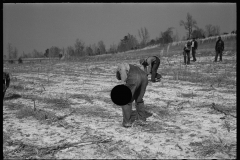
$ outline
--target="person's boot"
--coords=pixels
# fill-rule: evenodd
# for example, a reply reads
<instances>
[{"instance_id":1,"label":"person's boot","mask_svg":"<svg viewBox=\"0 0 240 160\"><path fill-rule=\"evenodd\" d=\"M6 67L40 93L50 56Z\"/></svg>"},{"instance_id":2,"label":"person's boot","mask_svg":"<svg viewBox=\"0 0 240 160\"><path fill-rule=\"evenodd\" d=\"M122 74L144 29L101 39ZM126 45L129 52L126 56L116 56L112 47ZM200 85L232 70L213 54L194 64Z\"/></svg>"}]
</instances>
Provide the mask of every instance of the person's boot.
<instances>
[{"instance_id":1,"label":"person's boot","mask_svg":"<svg viewBox=\"0 0 240 160\"><path fill-rule=\"evenodd\" d=\"M158 73L156 75L156 79L160 80L158 79L162 78L162 75Z\"/></svg>"},{"instance_id":2,"label":"person's boot","mask_svg":"<svg viewBox=\"0 0 240 160\"><path fill-rule=\"evenodd\" d=\"M220 60L218 61L222 62L222 56L220 54Z\"/></svg>"},{"instance_id":3,"label":"person's boot","mask_svg":"<svg viewBox=\"0 0 240 160\"><path fill-rule=\"evenodd\" d=\"M147 118L151 116L152 116L152 114L146 111L145 108L143 101L142 103L136 103L136 107L137 115L138 116L137 119L139 120L146 121Z\"/></svg>"},{"instance_id":4,"label":"person's boot","mask_svg":"<svg viewBox=\"0 0 240 160\"><path fill-rule=\"evenodd\" d=\"M123 122L122 123L123 127L127 127L131 126L131 121L132 107L132 103L130 103L128 104L120 107L122 107L123 118Z\"/></svg>"},{"instance_id":5,"label":"person's boot","mask_svg":"<svg viewBox=\"0 0 240 160\"><path fill-rule=\"evenodd\" d=\"M132 127L132 123L126 122L128 123L122 123L123 127L127 128Z\"/></svg>"}]
</instances>

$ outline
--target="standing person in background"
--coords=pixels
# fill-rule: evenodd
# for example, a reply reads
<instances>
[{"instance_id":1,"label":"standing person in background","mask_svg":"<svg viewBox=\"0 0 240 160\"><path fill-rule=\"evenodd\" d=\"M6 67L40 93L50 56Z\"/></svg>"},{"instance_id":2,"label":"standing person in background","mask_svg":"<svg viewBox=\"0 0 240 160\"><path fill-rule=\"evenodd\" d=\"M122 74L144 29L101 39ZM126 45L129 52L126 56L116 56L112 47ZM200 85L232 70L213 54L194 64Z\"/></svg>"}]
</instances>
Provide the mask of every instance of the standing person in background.
<instances>
[{"instance_id":1,"label":"standing person in background","mask_svg":"<svg viewBox=\"0 0 240 160\"><path fill-rule=\"evenodd\" d=\"M143 98L144 95L148 84L147 74L137 66L125 63L121 63L120 65L119 63L116 73L116 78L119 80L126 86L130 89L132 94L132 98L128 104L120 107L122 107L123 118L123 122L122 123L123 127L131 127L133 122L136 120L140 121L144 121L153 114L146 111L145 112L145 108ZM132 103L135 99L136 111L132 111Z\"/></svg>"},{"instance_id":2,"label":"standing person in background","mask_svg":"<svg viewBox=\"0 0 240 160\"><path fill-rule=\"evenodd\" d=\"M3 72L3 98L4 100L5 93L10 84L10 77L9 73L5 72Z\"/></svg>"},{"instance_id":3,"label":"standing person in background","mask_svg":"<svg viewBox=\"0 0 240 160\"><path fill-rule=\"evenodd\" d=\"M61 59L63 55L62 53L59 53L59 59Z\"/></svg>"},{"instance_id":4,"label":"standing person in background","mask_svg":"<svg viewBox=\"0 0 240 160\"><path fill-rule=\"evenodd\" d=\"M184 64L187 65L185 64L190 64L190 54L191 46L191 42L190 39L187 43L187 45L186 43L183 50L185 51L183 51L184 59Z\"/></svg>"},{"instance_id":5,"label":"standing person in background","mask_svg":"<svg viewBox=\"0 0 240 160\"><path fill-rule=\"evenodd\" d=\"M192 54L193 60L195 63L196 60L196 56L195 58L196 52L198 45L197 41L196 41L194 37L192 41L192 47L191 45L192 49Z\"/></svg>"},{"instance_id":6,"label":"standing person in background","mask_svg":"<svg viewBox=\"0 0 240 160\"><path fill-rule=\"evenodd\" d=\"M163 77L159 74L157 72L158 69L160 64L160 59L156 56L150 56L152 57L148 57L147 59L140 59L139 63L142 65L143 65L144 69L144 70L147 74L147 75L151 74L151 80L152 82L156 82L156 78L157 80L161 80L159 79Z\"/></svg>"},{"instance_id":7,"label":"standing person in background","mask_svg":"<svg viewBox=\"0 0 240 160\"><path fill-rule=\"evenodd\" d=\"M215 58L215 62L217 62L218 54L220 58L220 61L222 61L222 53L224 50L224 42L222 41L220 36L219 35L218 40L216 43L215 48L216 53Z\"/></svg>"}]
</instances>

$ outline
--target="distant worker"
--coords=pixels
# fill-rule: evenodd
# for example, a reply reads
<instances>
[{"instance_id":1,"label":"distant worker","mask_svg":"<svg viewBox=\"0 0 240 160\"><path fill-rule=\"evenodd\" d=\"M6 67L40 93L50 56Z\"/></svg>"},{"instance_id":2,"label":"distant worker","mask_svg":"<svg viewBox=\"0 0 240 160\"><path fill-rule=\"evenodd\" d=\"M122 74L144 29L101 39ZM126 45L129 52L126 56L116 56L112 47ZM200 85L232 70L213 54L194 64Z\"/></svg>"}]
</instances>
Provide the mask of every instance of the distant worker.
<instances>
[{"instance_id":1,"label":"distant worker","mask_svg":"<svg viewBox=\"0 0 240 160\"><path fill-rule=\"evenodd\" d=\"M191 45L192 49L192 54L193 60L195 63L196 59L196 51L198 47L198 44L196 40L195 39L194 37L192 41L192 47Z\"/></svg>"},{"instance_id":2,"label":"distant worker","mask_svg":"<svg viewBox=\"0 0 240 160\"><path fill-rule=\"evenodd\" d=\"M21 56L20 58L19 56L18 63L23 63Z\"/></svg>"},{"instance_id":3,"label":"distant worker","mask_svg":"<svg viewBox=\"0 0 240 160\"><path fill-rule=\"evenodd\" d=\"M3 72L3 98L4 100L5 93L10 84L10 78L9 73L5 72Z\"/></svg>"},{"instance_id":4,"label":"distant worker","mask_svg":"<svg viewBox=\"0 0 240 160\"><path fill-rule=\"evenodd\" d=\"M126 105L120 107L122 107L123 119L123 123L121 124L125 127L131 127L133 122L136 120L143 121L147 121L145 120L153 114L146 111L145 112L145 108L143 98L144 95L148 84L147 74L137 66L125 63L121 63L120 65L119 63L116 73L116 78L119 80L126 86L130 89L132 94L132 98L130 102ZM135 99L136 111L132 111L132 103Z\"/></svg>"},{"instance_id":5,"label":"distant worker","mask_svg":"<svg viewBox=\"0 0 240 160\"><path fill-rule=\"evenodd\" d=\"M151 74L151 80L152 82L156 82L156 78L157 80L161 80L159 79L162 78L161 74L157 73L157 71L159 67L160 63L160 59L156 56L150 56L152 57L148 57L147 59L140 59L139 63L142 65L143 65L144 69L144 70L147 74L147 75Z\"/></svg>"},{"instance_id":6,"label":"distant worker","mask_svg":"<svg viewBox=\"0 0 240 160\"><path fill-rule=\"evenodd\" d=\"M215 62L217 62L218 56L219 54L220 60L221 62L222 60L222 53L224 50L224 42L222 41L220 36L219 36L215 46L216 55L215 56Z\"/></svg>"},{"instance_id":7,"label":"distant worker","mask_svg":"<svg viewBox=\"0 0 240 160\"><path fill-rule=\"evenodd\" d=\"M60 60L63 56L63 54L61 53L59 53L59 58Z\"/></svg>"},{"instance_id":8,"label":"distant worker","mask_svg":"<svg viewBox=\"0 0 240 160\"><path fill-rule=\"evenodd\" d=\"M185 43L184 50L183 48L184 52L183 50L184 59L184 63L185 65L190 64L190 57L191 43L189 40L186 45Z\"/></svg>"}]
</instances>

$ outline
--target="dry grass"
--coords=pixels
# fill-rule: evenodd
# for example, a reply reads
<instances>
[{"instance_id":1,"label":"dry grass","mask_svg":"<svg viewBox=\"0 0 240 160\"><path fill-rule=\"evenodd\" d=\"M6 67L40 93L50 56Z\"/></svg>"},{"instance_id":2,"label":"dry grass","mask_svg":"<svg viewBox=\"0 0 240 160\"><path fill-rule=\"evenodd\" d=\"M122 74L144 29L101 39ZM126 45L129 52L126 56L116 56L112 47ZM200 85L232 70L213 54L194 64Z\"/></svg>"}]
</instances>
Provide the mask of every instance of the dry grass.
<instances>
[{"instance_id":1,"label":"dry grass","mask_svg":"<svg viewBox=\"0 0 240 160\"><path fill-rule=\"evenodd\" d=\"M156 122L158 121L154 122L149 122L145 124L138 124L137 120L134 125L139 125L142 127L138 127L140 130L145 132L152 133L161 133L166 132L166 129L163 127L167 125L162 122Z\"/></svg>"},{"instance_id":2,"label":"dry grass","mask_svg":"<svg viewBox=\"0 0 240 160\"><path fill-rule=\"evenodd\" d=\"M205 74L197 68L193 69L192 69L185 67L180 67L176 68L170 67L165 67L160 71L164 73L162 74L167 74L167 75L172 77L173 80L182 81L188 81L193 83L208 84L217 84L218 87L224 85L224 86L231 85L235 85L236 87L236 80L230 77L236 77L235 73L229 72L218 73L218 70L220 70L220 68L216 69L212 69L210 67L212 66L209 66L209 69L208 69L210 73L209 74ZM211 70L215 70L215 75L211 73L213 71Z\"/></svg>"},{"instance_id":3,"label":"dry grass","mask_svg":"<svg viewBox=\"0 0 240 160\"><path fill-rule=\"evenodd\" d=\"M71 93L70 98L77 99L83 99L92 104L93 102L92 98L93 100L93 96L91 96L84 94L72 94Z\"/></svg>"},{"instance_id":4,"label":"dry grass","mask_svg":"<svg viewBox=\"0 0 240 160\"><path fill-rule=\"evenodd\" d=\"M18 104L8 101L10 102L6 102L6 104L4 101L4 106L5 106L10 110L18 110L24 107L24 104L16 103Z\"/></svg>"},{"instance_id":5,"label":"dry grass","mask_svg":"<svg viewBox=\"0 0 240 160\"><path fill-rule=\"evenodd\" d=\"M79 108L72 108L70 109L72 113L74 113L76 115L83 115L89 117L96 117L94 118L99 117L105 119L113 119L119 116L119 115L113 112L109 112L111 111L105 109L98 106L91 106L87 107L83 106L79 106Z\"/></svg>"},{"instance_id":6,"label":"dry grass","mask_svg":"<svg viewBox=\"0 0 240 160\"><path fill-rule=\"evenodd\" d=\"M225 89L227 90L217 91L221 93L235 94L237 93L236 89Z\"/></svg>"},{"instance_id":7,"label":"dry grass","mask_svg":"<svg viewBox=\"0 0 240 160\"><path fill-rule=\"evenodd\" d=\"M32 117L40 121L50 120L53 121L57 121L58 119L58 118L53 112L42 110L35 110L29 107L23 107L16 113L16 117L20 119L31 117Z\"/></svg>"},{"instance_id":8,"label":"dry grass","mask_svg":"<svg viewBox=\"0 0 240 160\"><path fill-rule=\"evenodd\" d=\"M218 104L214 104L214 106L213 108L211 104L212 111L208 112L213 114L216 113L223 113L227 115L231 115L235 117L236 117L236 113L237 109L236 110L236 105L226 105Z\"/></svg>"},{"instance_id":9,"label":"dry grass","mask_svg":"<svg viewBox=\"0 0 240 160\"><path fill-rule=\"evenodd\" d=\"M10 100L21 98L22 96L18 94L12 93L14 94L8 94L8 96L5 95L4 99L5 101Z\"/></svg>"},{"instance_id":10,"label":"dry grass","mask_svg":"<svg viewBox=\"0 0 240 160\"><path fill-rule=\"evenodd\" d=\"M236 158L236 144L228 144L228 143L223 141L220 137L218 137L218 141L216 138L209 138L204 140L200 142L190 142L190 144L188 144L196 150L199 157L200 158L205 158L212 157L214 154L219 153L219 152L229 156L229 158Z\"/></svg>"},{"instance_id":11,"label":"dry grass","mask_svg":"<svg viewBox=\"0 0 240 160\"><path fill-rule=\"evenodd\" d=\"M10 140L10 136L9 133L7 133L3 131L2 134L3 132L3 144Z\"/></svg>"},{"instance_id":12,"label":"dry grass","mask_svg":"<svg viewBox=\"0 0 240 160\"><path fill-rule=\"evenodd\" d=\"M13 84L11 85L10 83L10 88L11 88L15 90L21 91L25 89L23 85L18 84L18 85Z\"/></svg>"},{"instance_id":13,"label":"dry grass","mask_svg":"<svg viewBox=\"0 0 240 160\"><path fill-rule=\"evenodd\" d=\"M42 101L48 105L48 106L46 107L60 110L63 109L70 108L71 103L69 99L65 97L60 97L58 98L44 98L40 101Z\"/></svg>"},{"instance_id":14,"label":"dry grass","mask_svg":"<svg viewBox=\"0 0 240 160\"><path fill-rule=\"evenodd\" d=\"M185 98L190 98L197 97L197 94L194 94L193 92L191 93L181 93L181 96Z\"/></svg>"},{"instance_id":15,"label":"dry grass","mask_svg":"<svg viewBox=\"0 0 240 160\"><path fill-rule=\"evenodd\" d=\"M165 119L172 118L175 114L172 110L167 107L161 107L153 105L145 105L146 107L146 109L148 112L155 113L158 119Z\"/></svg>"},{"instance_id":16,"label":"dry grass","mask_svg":"<svg viewBox=\"0 0 240 160\"><path fill-rule=\"evenodd\" d=\"M201 91L208 92L214 90L214 88L210 87L209 88L205 88L197 89L197 91Z\"/></svg>"},{"instance_id":17,"label":"dry grass","mask_svg":"<svg viewBox=\"0 0 240 160\"><path fill-rule=\"evenodd\" d=\"M103 69L95 66L95 67L90 69L91 72L101 73L105 73L106 71Z\"/></svg>"}]
</instances>

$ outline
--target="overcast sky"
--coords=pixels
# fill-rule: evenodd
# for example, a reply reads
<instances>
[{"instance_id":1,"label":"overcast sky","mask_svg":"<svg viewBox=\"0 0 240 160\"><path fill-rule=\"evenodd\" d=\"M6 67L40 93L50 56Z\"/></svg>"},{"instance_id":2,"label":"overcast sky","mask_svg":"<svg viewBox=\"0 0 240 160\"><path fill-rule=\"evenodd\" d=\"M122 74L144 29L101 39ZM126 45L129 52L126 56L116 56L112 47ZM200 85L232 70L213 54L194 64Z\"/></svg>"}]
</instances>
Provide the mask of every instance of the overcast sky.
<instances>
[{"instance_id":1,"label":"overcast sky","mask_svg":"<svg viewBox=\"0 0 240 160\"><path fill-rule=\"evenodd\" d=\"M118 44L123 37L129 33L138 37L138 30L142 27L146 27L150 35L150 39L154 39L159 36L160 33L165 31L170 27L175 27L174 32L178 34L180 39L187 34L183 26L179 25L180 20L186 21L187 13L190 13L197 22L197 26L205 30L205 26L208 24L216 25L220 26L220 33L236 30L236 3L108 3L52 3L38 3L14 4L8 3L3 5L3 40L4 54L8 55L7 52L7 44L11 43L13 47L17 48L19 53L30 53L35 49L40 52L44 53L46 49L55 46L61 48L70 46L74 46L75 42L77 38L83 41L86 45L95 44L102 40L108 49L111 44Z\"/></svg>"}]
</instances>

